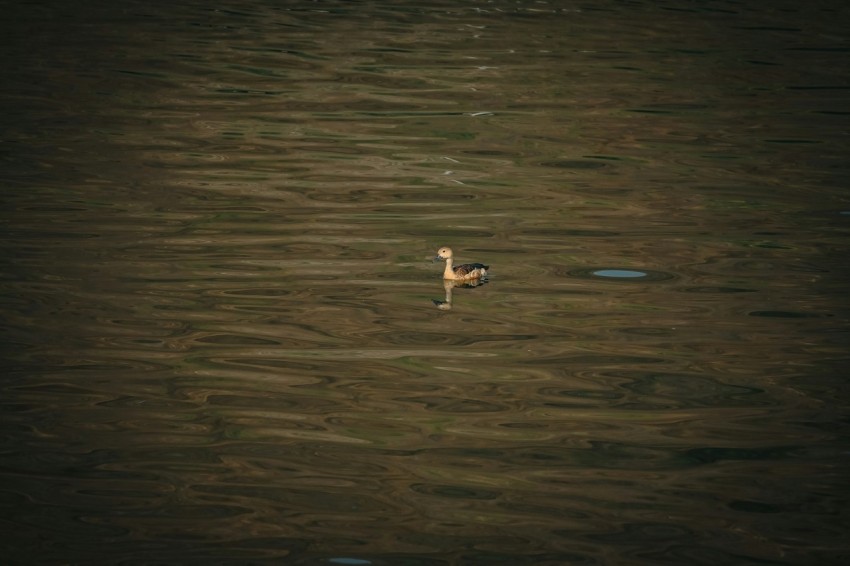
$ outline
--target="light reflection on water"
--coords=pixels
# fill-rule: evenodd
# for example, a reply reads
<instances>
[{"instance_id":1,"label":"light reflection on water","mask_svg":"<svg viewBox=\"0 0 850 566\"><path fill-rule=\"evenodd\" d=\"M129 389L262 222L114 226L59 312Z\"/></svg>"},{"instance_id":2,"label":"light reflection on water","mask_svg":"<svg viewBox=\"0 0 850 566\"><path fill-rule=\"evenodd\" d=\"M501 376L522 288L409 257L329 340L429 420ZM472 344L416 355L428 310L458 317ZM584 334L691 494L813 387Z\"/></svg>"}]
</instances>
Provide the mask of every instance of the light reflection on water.
<instances>
[{"instance_id":1,"label":"light reflection on water","mask_svg":"<svg viewBox=\"0 0 850 566\"><path fill-rule=\"evenodd\" d=\"M566 7L539 3L434 4L427 7L337 3L299 7L256 1L228 11L188 2L156 10L136 2L103 3L84 13L59 5L17 9L6 52L2 276L4 280L3 499L8 511L3 547L10 561L97 563L257 562L410 564L831 563L844 553L840 521L847 447L841 360L846 358L846 94L840 20L828 5L766 7L688 3L676 10L639 4ZM440 245L453 245L459 260L492 265L486 285L445 285L430 258Z\"/></svg>"}]
</instances>

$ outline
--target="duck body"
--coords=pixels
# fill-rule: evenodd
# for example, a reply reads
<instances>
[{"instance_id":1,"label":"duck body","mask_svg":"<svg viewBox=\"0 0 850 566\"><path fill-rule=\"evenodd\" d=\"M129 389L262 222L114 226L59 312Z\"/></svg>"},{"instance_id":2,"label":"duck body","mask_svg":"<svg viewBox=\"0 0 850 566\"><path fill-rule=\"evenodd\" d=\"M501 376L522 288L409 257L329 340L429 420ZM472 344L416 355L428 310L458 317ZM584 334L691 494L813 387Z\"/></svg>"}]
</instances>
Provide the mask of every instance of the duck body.
<instances>
[{"instance_id":1,"label":"duck body","mask_svg":"<svg viewBox=\"0 0 850 566\"><path fill-rule=\"evenodd\" d=\"M443 247L438 250L437 256L433 260L444 260L446 263L443 275L444 280L459 281L466 281L480 279L486 275L490 266L479 263L469 263L453 266L453 253L450 247Z\"/></svg>"}]
</instances>

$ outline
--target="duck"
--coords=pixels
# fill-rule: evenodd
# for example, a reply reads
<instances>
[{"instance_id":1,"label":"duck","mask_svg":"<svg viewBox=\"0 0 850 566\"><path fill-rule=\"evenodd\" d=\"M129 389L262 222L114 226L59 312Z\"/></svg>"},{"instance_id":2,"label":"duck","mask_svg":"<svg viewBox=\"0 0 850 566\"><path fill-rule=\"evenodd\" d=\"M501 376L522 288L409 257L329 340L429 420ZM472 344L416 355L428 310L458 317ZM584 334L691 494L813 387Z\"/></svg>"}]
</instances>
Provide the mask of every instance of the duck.
<instances>
[{"instance_id":1,"label":"duck","mask_svg":"<svg viewBox=\"0 0 850 566\"><path fill-rule=\"evenodd\" d=\"M486 275L490 266L479 263L470 263L453 266L453 250L449 247L441 247L433 261L444 260L446 263L443 275L444 280L457 281L467 281L480 279Z\"/></svg>"}]
</instances>

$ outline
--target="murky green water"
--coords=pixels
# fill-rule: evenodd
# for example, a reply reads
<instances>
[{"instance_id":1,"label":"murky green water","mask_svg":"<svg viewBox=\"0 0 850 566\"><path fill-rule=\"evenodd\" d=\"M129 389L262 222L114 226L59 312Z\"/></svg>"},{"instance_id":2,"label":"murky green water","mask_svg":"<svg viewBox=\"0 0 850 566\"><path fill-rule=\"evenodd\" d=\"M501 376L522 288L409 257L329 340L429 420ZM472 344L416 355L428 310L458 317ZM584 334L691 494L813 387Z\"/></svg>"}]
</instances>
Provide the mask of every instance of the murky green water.
<instances>
[{"instance_id":1,"label":"murky green water","mask_svg":"<svg viewBox=\"0 0 850 566\"><path fill-rule=\"evenodd\" d=\"M427 3L251 1L222 5L122 1L3 6L2 267L3 334L2 437L3 562L10 564L544 564L838 564L847 561L848 391L848 231L850 224L848 9L834 2L431 2ZM492 274L483 286L444 286L433 254L451 244L459 260L488 263Z\"/></svg>"}]
</instances>

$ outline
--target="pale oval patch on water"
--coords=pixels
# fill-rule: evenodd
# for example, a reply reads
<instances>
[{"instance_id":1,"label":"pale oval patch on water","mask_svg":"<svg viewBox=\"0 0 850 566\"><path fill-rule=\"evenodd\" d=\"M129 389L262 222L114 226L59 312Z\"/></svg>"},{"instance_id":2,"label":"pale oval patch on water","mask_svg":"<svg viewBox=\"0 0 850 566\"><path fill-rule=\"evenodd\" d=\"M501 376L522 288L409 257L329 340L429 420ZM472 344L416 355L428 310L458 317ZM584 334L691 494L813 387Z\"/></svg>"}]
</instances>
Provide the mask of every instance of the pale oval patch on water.
<instances>
[{"instance_id":1,"label":"pale oval patch on water","mask_svg":"<svg viewBox=\"0 0 850 566\"><path fill-rule=\"evenodd\" d=\"M592 272L592 275L600 277L613 278L640 278L647 277L648 273L640 271L616 269L605 269L603 270L599 270Z\"/></svg>"},{"instance_id":2,"label":"pale oval patch on water","mask_svg":"<svg viewBox=\"0 0 850 566\"><path fill-rule=\"evenodd\" d=\"M583 268L571 270L566 275L580 278L627 282L657 282L670 280L675 278L676 276L670 273L660 271L648 270L641 270L611 267L603 268Z\"/></svg>"}]
</instances>

